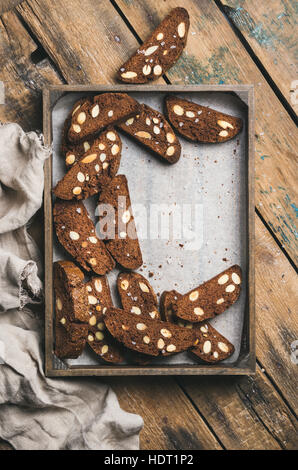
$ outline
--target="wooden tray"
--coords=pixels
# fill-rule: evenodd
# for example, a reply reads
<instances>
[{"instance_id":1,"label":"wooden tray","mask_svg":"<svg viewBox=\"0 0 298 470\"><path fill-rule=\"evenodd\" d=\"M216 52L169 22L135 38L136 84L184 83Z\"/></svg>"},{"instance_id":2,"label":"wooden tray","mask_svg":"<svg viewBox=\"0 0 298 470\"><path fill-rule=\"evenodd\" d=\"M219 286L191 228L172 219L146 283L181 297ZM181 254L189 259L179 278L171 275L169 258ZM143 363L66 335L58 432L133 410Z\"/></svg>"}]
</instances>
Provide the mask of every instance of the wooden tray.
<instances>
[{"instance_id":1,"label":"wooden tray","mask_svg":"<svg viewBox=\"0 0 298 470\"><path fill-rule=\"evenodd\" d=\"M53 329L54 308L53 297L53 236L52 213L52 157L45 162L44 212L45 226L45 372L47 376L83 376L160 375L249 375L255 374L255 302L254 247L254 108L253 85L240 85L236 86L222 85L218 86L206 85L185 86L165 85L95 85L83 86L62 85L58 86L51 86L43 90L43 126L46 145L52 144L52 112L55 105L60 98L70 92L98 93L103 92L126 92L130 93L139 92L146 93L151 92L174 93L221 92L237 95L247 107L247 117L246 168L247 172L246 217L247 233L246 264L247 268L246 277L246 296L243 329L239 357L235 362L214 365L188 364L175 364L139 366L135 365L121 365L113 366L109 364L85 365L68 365L63 361L57 359L53 351L54 338Z\"/></svg>"}]
</instances>

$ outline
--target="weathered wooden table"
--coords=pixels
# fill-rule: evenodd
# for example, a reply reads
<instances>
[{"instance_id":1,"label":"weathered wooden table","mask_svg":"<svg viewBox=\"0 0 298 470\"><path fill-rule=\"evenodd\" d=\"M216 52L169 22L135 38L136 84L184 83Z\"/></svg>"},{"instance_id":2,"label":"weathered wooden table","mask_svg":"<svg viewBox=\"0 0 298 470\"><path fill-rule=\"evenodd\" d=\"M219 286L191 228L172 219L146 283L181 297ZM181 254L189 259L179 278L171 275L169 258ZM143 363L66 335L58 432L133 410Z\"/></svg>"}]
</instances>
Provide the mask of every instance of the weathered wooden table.
<instances>
[{"instance_id":1,"label":"weathered wooden table","mask_svg":"<svg viewBox=\"0 0 298 470\"><path fill-rule=\"evenodd\" d=\"M297 252L295 181L297 174L297 161L295 153L297 134L295 122L298 100L295 95L297 73L295 69L295 0L272 0L266 3L255 0L186 0L180 1L140 0L2 0L0 7L0 79L6 83L6 104L0 107L0 121L17 121L27 130L41 128L41 89L45 84L62 83L113 83L116 69L135 49L173 6L184 6L190 12L191 22L187 51L167 75L167 82L178 84L254 83L255 87L256 111L255 159L256 177L256 257L257 373L254 378L232 377L141 378L116 378L105 380L112 385L124 409L138 413L144 418L145 426L141 436L141 448L147 449L297 449L297 368L291 349L293 342L298 339L296 274ZM43 242L41 211L36 217L31 232L42 248ZM2 442L0 448L10 448Z\"/></svg>"}]
</instances>

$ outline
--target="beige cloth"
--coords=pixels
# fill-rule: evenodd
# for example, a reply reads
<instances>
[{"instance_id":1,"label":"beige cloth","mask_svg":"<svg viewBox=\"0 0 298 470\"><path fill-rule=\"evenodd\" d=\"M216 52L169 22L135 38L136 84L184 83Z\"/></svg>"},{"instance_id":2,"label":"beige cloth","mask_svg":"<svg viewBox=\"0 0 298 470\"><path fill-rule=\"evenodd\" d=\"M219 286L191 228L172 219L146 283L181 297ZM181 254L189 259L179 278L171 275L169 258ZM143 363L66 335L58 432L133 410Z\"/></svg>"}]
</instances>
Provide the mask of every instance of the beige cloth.
<instances>
[{"instance_id":1,"label":"beige cloth","mask_svg":"<svg viewBox=\"0 0 298 470\"><path fill-rule=\"evenodd\" d=\"M75 449L133 450L139 448L139 433L143 424L141 417L123 411L119 406L116 396L112 390L98 379L46 379L43 372L43 319L24 306L29 303L42 302L42 284L38 276L41 272L40 260L37 248L27 232L25 225L42 203L43 181L43 162L49 155L49 149L44 148L41 138L34 133L25 134L17 124L0 125L0 308L1 312L0 317L0 437L10 442L15 448L28 450Z\"/></svg>"}]
</instances>

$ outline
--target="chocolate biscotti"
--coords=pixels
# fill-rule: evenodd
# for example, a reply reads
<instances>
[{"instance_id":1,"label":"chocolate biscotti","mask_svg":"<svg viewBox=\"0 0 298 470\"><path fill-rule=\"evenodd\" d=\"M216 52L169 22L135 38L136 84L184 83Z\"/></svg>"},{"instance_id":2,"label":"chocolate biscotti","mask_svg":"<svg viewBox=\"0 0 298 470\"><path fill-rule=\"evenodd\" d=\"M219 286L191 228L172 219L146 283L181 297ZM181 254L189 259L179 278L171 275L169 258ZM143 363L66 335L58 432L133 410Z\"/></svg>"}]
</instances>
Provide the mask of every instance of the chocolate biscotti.
<instances>
[{"instance_id":1,"label":"chocolate biscotti","mask_svg":"<svg viewBox=\"0 0 298 470\"><path fill-rule=\"evenodd\" d=\"M170 13L159 25L148 38L137 50L120 68L117 74L117 78L121 81L128 83L145 83L150 80L154 80L158 78L168 70L177 61L186 45L187 38L189 27L189 16L187 12L184 8L175 8Z\"/></svg>"},{"instance_id":2,"label":"chocolate biscotti","mask_svg":"<svg viewBox=\"0 0 298 470\"><path fill-rule=\"evenodd\" d=\"M96 236L95 226L89 216L84 204L80 201L66 201L57 199L54 205L53 214L57 237L59 241L66 251L87 271L93 271L99 275L103 275L112 270L116 264L108 252L103 241Z\"/></svg>"},{"instance_id":3,"label":"chocolate biscotti","mask_svg":"<svg viewBox=\"0 0 298 470\"><path fill-rule=\"evenodd\" d=\"M62 359L66 358L70 359L74 359L80 356L85 348L86 342L86 338L78 339L73 342L67 331L60 322L56 320L55 325L55 349L54 349L56 356Z\"/></svg>"},{"instance_id":4,"label":"chocolate biscotti","mask_svg":"<svg viewBox=\"0 0 298 470\"><path fill-rule=\"evenodd\" d=\"M71 123L68 132L68 140L73 143L81 141L89 136L93 136L110 125L114 125L120 121L136 115L140 110L140 106L138 102L128 95L124 93L103 93L92 98L88 98L74 113L71 118Z\"/></svg>"},{"instance_id":5,"label":"chocolate biscotti","mask_svg":"<svg viewBox=\"0 0 298 470\"><path fill-rule=\"evenodd\" d=\"M179 318L192 322L201 322L214 317L222 313L238 299L240 293L242 278L241 268L237 265L234 265L186 294L173 303L173 313Z\"/></svg>"},{"instance_id":6,"label":"chocolate biscotti","mask_svg":"<svg viewBox=\"0 0 298 470\"><path fill-rule=\"evenodd\" d=\"M144 317L148 317L152 319L159 319L160 317L158 310L158 304L157 297L150 283L140 274L133 272L129 273L123 272L124 273L119 273L117 281L117 286L123 309L126 311L136 315L143 315Z\"/></svg>"},{"instance_id":7,"label":"chocolate biscotti","mask_svg":"<svg viewBox=\"0 0 298 470\"><path fill-rule=\"evenodd\" d=\"M112 307L112 302L110 290L106 276L101 276L99 277L93 277L85 286L88 298L88 310L90 315L88 325L88 336L87 341L92 350L105 361L111 363L123 363L123 353L121 345L112 337L106 328L103 319L108 307Z\"/></svg>"},{"instance_id":8,"label":"chocolate biscotti","mask_svg":"<svg viewBox=\"0 0 298 470\"><path fill-rule=\"evenodd\" d=\"M228 115L207 107L171 95L165 98L166 113L168 119L173 127L184 137L194 142L213 143L217 143L224 142L233 138L242 130L242 119Z\"/></svg>"},{"instance_id":9,"label":"chocolate biscotti","mask_svg":"<svg viewBox=\"0 0 298 470\"><path fill-rule=\"evenodd\" d=\"M151 356L157 356L160 354L165 356L187 350L195 345L196 337L193 331L169 323L154 319L150 319L142 315L133 315L129 312L114 308L109 308L105 314L104 319L107 328L114 337L128 348Z\"/></svg>"},{"instance_id":10,"label":"chocolate biscotti","mask_svg":"<svg viewBox=\"0 0 298 470\"><path fill-rule=\"evenodd\" d=\"M118 127L147 148L159 156L163 160L169 163L174 163L179 160L181 152L181 145L170 125L162 114L148 106L142 103L140 114L125 121L125 122L118 124Z\"/></svg>"},{"instance_id":11,"label":"chocolate biscotti","mask_svg":"<svg viewBox=\"0 0 298 470\"><path fill-rule=\"evenodd\" d=\"M98 193L103 185L107 185L111 179L116 175L120 164L122 144L119 136L115 129L111 127L101 133L99 137L95 139L90 149L78 160L76 164L72 166L64 176L57 184L54 190L55 195L60 198L65 200L78 199L85 199L93 195Z\"/></svg>"},{"instance_id":12,"label":"chocolate biscotti","mask_svg":"<svg viewBox=\"0 0 298 470\"><path fill-rule=\"evenodd\" d=\"M100 225L103 225L101 231L106 240L106 247L113 257L123 268L130 269L136 269L142 265L142 256L136 230L131 204L127 181L125 175L116 175L108 186L104 187L99 198L98 212L100 216ZM107 215L101 215L101 213L105 214L108 206L110 210Z\"/></svg>"},{"instance_id":13,"label":"chocolate biscotti","mask_svg":"<svg viewBox=\"0 0 298 470\"><path fill-rule=\"evenodd\" d=\"M190 329L194 331L198 340L197 344L193 349L189 351L191 355L193 355L205 362L212 363L217 363L231 356L234 352L234 346L208 322L204 323L191 323L177 318L174 314L172 304L176 302L178 299L183 297L181 294L174 290L172 291L164 291L160 300L160 306L162 314L162 318L169 322L176 323L180 326Z\"/></svg>"}]
</instances>

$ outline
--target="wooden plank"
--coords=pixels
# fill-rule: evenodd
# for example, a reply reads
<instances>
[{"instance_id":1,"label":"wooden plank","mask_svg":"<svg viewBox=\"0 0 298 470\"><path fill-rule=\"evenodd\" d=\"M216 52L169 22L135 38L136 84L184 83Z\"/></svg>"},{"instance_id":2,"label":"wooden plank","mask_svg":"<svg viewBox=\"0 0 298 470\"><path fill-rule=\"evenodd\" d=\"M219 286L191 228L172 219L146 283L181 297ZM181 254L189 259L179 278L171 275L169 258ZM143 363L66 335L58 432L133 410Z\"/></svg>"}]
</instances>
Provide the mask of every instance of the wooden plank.
<instances>
[{"instance_id":1,"label":"wooden plank","mask_svg":"<svg viewBox=\"0 0 298 470\"><path fill-rule=\"evenodd\" d=\"M297 448L297 422L268 380L258 368L255 378L247 377L223 379L219 377L184 379L179 379L179 381L197 406L226 449L233 450L246 450L293 449Z\"/></svg>"},{"instance_id":2,"label":"wooden plank","mask_svg":"<svg viewBox=\"0 0 298 470\"><path fill-rule=\"evenodd\" d=\"M295 125L247 52L229 25L224 16L213 1L205 0L198 2L191 0L184 0L183 5L189 12L191 22L186 50L175 66L167 74L172 83L179 84L199 83L218 84L252 83L255 87L256 111L256 204L262 215L294 262L298 262L298 247L296 223L296 210L295 202L297 194L296 187L296 150L297 130ZM177 0L170 0L166 2L160 2L156 0L144 0L136 1L116 0L117 4L143 41L171 8L182 4ZM126 58L130 57L128 50Z\"/></svg>"},{"instance_id":3,"label":"wooden plank","mask_svg":"<svg viewBox=\"0 0 298 470\"><path fill-rule=\"evenodd\" d=\"M36 65L31 61L31 54L36 50L37 46L22 25L14 12L9 12L2 15L0 19L0 80L4 82L5 90L5 105L0 105L0 120L4 122L16 122L23 126L24 130L41 129L42 116L41 109L41 89L44 85L61 83L60 78L47 59L43 60L40 64Z\"/></svg>"},{"instance_id":4,"label":"wooden plank","mask_svg":"<svg viewBox=\"0 0 298 470\"><path fill-rule=\"evenodd\" d=\"M125 378L109 378L107 382L111 385L118 396L121 407L127 411L140 414L144 420L144 428L141 434L141 449L154 450L201 450L205 449L220 450L221 446L185 395L171 379L164 377L155 378L143 377L141 382L139 378L130 378L129 381Z\"/></svg>"},{"instance_id":5,"label":"wooden plank","mask_svg":"<svg viewBox=\"0 0 298 470\"><path fill-rule=\"evenodd\" d=\"M261 2L257 0L220 0L224 8L225 12L234 25L241 33L249 44L277 86L297 114L298 110L298 101L294 96L294 92L290 90L295 88L294 81L297 80L297 57L298 53L296 28L297 18L297 2L292 0L270 0L270 9L267 2Z\"/></svg>"},{"instance_id":6,"label":"wooden plank","mask_svg":"<svg viewBox=\"0 0 298 470\"><path fill-rule=\"evenodd\" d=\"M267 372L278 386L282 393L294 410L298 411L297 393L298 385L297 365L291 359L291 344L298 339L298 324L297 307L298 301L296 273L261 222L258 218L256 224L257 234L255 259L256 269L256 318L257 346L257 357Z\"/></svg>"},{"instance_id":7,"label":"wooden plank","mask_svg":"<svg viewBox=\"0 0 298 470\"><path fill-rule=\"evenodd\" d=\"M6 12L13 9L14 7L20 3L21 3L22 0L1 0L0 9L0 15L1 15Z\"/></svg>"}]
</instances>

